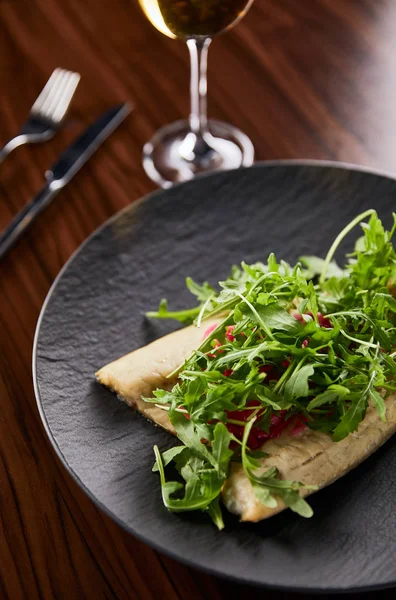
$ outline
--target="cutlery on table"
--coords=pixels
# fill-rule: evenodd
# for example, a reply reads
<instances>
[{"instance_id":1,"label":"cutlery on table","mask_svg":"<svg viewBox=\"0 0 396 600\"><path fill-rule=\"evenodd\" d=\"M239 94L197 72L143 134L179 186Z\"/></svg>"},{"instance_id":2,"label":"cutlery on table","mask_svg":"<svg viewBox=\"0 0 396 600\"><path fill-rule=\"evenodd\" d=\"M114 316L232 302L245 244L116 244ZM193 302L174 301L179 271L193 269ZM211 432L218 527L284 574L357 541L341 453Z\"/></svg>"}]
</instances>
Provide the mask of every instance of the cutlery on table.
<instances>
[{"instance_id":1,"label":"cutlery on table","mask_svg":"<svg viewBox=\"0 0 396 600\"><path fill-rule=\"evenodd\" d=\"M8 154L17 147L27 143L35 143L47 141L53 137L61 124L66 114L75 91L80 79L80 74L60 68L56 68L53 72L42 91L30 110L28 118L23 124L18 134L6 144L0 151L0 164Z\"/></svg>"},{"instance_id":2,"label":"cutlery on table","mask_svg":"<svg viewBox=\"0 0 396 600\"><path fill-rule=\"evenodd\" d=\"M121 104L107 111L86 129L61 155L45 175L47 182L34 198L17 214L10 224L0 235L0 260L21 235L41 212L46 208L58 193L73 177L107 138L112 133L131 111L131 106L127 104Z\"/></svg>"}]
</instances>

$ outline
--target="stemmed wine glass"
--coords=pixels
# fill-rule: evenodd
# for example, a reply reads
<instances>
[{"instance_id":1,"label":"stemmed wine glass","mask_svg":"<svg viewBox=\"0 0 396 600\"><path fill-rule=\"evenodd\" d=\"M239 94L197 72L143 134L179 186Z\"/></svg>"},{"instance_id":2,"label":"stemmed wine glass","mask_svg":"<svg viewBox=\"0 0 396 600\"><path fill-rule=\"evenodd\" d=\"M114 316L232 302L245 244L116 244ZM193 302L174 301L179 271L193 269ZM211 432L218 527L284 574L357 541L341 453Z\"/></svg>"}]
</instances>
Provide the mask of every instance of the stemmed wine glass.
<instances>
[{"instance_id":1,"label":"stemmed wine glass","mask_svg":"<svg viewBox=\"0 0 396 600\"><path fill-rule=\"evenodd\" d=\"M157 183L163 187L169 187L174 183L188 180L201 173L235 168L252 165L254 158L254 148L249 138L237 128L230 124L207 119L207 81L206 77L208 49L213 36L234 25L248 10L254 0L138 0L145 14L152 24L161 32L169 37L182 39L186 41L189 50L191 65L191 79L190 83L191 107L189 119L172 123L158 130L150 141L145 144L143 151L143 164L147 174Z\"/></svg>"}]
</instances>

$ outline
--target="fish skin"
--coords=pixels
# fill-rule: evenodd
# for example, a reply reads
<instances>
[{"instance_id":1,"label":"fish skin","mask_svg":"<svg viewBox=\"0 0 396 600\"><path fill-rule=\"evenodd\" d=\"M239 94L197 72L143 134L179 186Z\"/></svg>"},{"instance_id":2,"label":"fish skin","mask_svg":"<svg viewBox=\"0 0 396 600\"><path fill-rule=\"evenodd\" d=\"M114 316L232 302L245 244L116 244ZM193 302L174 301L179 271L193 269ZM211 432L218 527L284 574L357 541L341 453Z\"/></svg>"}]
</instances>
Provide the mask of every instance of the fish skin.
<instances>
[{"instance_id":1,"label":"fish skin","mask_svg":"<svg viewBox=\"0 0 396 600\"><path fill-rule=\"evenodd\" d=\"M307 485L317 485L319 489L327 486L362 462L396 432L396 393L385 399L387 422L383 423L374 407L370 406L364 419L360 424L358 430L339 442L333 442L330 435L305 428L297 437L290 434L290 428L284 430L279 438L268 440L261 448L270 456L260 459L261 465L257 472L265 472L271 465L278 468L281 478L298 481ZM138 349L103 367L96 374L97 380L115 392L130 406L174 435L176 431L170 422L166 411L142 400L141 396L150 397L155 388L171 389L176 381L166 378L201 344L205 330L219 320L213 319L204 322L201 328L189 326L167 335L142 348ZM279 513L287 507L279 497L277 508L268 508L259 502L241 465L234 462L231 466L231 473L222 490L222 500L229 511L240 516L242 521L259 521ZM314 492L302 488L299 492L303 498Z\"/></svg>"}]
</instances>

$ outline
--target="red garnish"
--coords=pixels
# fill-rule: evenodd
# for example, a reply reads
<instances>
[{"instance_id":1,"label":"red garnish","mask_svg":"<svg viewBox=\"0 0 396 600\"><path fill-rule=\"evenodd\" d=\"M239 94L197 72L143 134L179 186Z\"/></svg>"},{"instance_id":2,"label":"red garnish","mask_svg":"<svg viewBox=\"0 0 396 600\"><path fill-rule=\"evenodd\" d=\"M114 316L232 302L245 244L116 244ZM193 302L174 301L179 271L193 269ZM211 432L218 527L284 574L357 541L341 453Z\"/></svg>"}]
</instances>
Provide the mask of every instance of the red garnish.
<instances>
[{"instance_id":1,"label":"red garnish","mask_svg":"<svg viewBox=\"0 0 396 600\"><path fill-rule=\"evenodd\" d=\"M226 333L225 335L227 339L231 342L234 342L235 338L235 337L232 333L234 329L235 326L234 325L230 325L226 327Z\"/></svg>"},{"instance_id":2,"label":"red garnish","mask_svg":"<svg viewBox=\"0 0 396 600\"><path fill-rule=\"evenodd\" d=\"M297 312L292 315L296 318L295 319L302 323L305 323L305 321L303 317L300 313ZM306 314L310 314L308 313L303 313Z\"/></svg>"},{"instance_id":3,"label":"red garnish","mask_svg":"<svg viewBox=\"0 0 396 600\"><path fill-rule=\"evenodd\" d=\"M218 339L214 339L213 342L214 340L214 348L218 348L222 346L222 345ZM217 351L220 353L223 353L224 351L225 350L221 349Z\"/></svg>"},{"instance_id":4,"label":"red garnish","mask_svg":"<svg viewBox=\"0 0 396 600\"><path fill-rule=\"evenodd\" d=\"M307 428L306 424L308 420L304 415L300 415L296 417L294 424L290 432L292 436L296 436L298 435Z\"/></svg>"},{"instance_id":5,"label":"red garnish","mask_svg":"<svg viewBox=\"0 0 396 600\"><path fill-rule=\"evenodd\" d=\"M318 312L317 314L319 326L327 328L331 328L333 327L329 319L323 316L322 313ZM292 315L300 322L305 324L305 321L303 317L304 316L297 312ZM310 311L305 313L304 314L309 316L313 318L313 315Z\"/></svg>"},{"instance_id":6,"label":"red garnish","mask_svg":"<svg viewBox=\"0 0 396 600\"><path fill-rule=\"evenodd\" d=\"M216 328L218 324L216 323L207 328L205 332L204 331L203 339L206 339Z\"/></svg>"},{"instance_id":7,"label":"red garnish","mask_svg":"<svg viewBox=\"0 0 396 600\"><path fill-rule=\"evenodd\" d=\"M226 369L225 371L224 369L223 375L227 377L231 376L233 372L233 370L231 369Z\"/></svg>"},{"instance_id":8,"label":"red garnish","mask_svg":"<svg viewBox=\"0 0 396 600\"><path fill-rule=\"evenodd\" d=\"M280 411L279 415L272 415L270 421L270 430L268 434L256 425L253 425L248 440L248 445L250 449L258 449L267 439L279 437L283 429L286 427L287 423L285 419L286 411ZM252 415L252 410L261 405L259 401L253 400L247 403L247 408L240 411L227 411L227 417L231 419L246 422L248 418ZM244 426L231 423L226 423L228 431L234 435L238 439L242 442L244 431ZM263 413L263 409L260 409L257 413L257 418L261 417Z\"/></svg>"},{"instance_id":9,"label":"red garnish","mask_svg":"<svg viewBox=\"0 0 396 600\"><path fill-rule=\"evenodd\" d=\"M319 326L327 328L331 328L333 327L330 320L322 315L319 311L317 315L318 317Z\"/></svg>"}]
</instances>

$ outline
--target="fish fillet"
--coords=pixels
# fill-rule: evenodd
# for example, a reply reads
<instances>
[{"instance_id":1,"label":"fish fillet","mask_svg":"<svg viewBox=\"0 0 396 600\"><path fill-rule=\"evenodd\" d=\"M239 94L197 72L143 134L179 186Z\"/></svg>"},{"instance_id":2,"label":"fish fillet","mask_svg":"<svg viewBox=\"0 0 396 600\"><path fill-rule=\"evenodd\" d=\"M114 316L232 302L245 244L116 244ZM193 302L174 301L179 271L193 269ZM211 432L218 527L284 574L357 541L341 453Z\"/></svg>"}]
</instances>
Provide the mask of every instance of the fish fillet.
<instances>
[{"instance_id":1,"label":"fish fillet","mask_svg":"<svg viewBox=\"0 0 396 600\"><path fill-rule=\"evenodd\" d=\"M277 467L281 478L301 482L307 485L316 485L320 488L327 486L356 466L371 454L396 432L396 394L392 394L386 401L386 423L381 421L376 410L372 406L368 410L365 418L360 424L358 430L339 442L333 442L330 435L305 428L298 436L292 436L288 429L284 430L279 438L270 440L263 445L263 450L270 455L260 460L262 467L257 472L263 472L270 467ZM207 320L200 329L192 326L176 331L105 366L96 373L97 380L114 391L129 405L171 433L177 435L166 412L143 400L142 396L150 397L155 388L171 389L175 382L165 378L180 365L201 342L206 329L215 324L216 320ZM278 498L278 506L274 508L265 507L256 497L251 485L240 464L232 464L230 476L224 486L222 494L224 503L229 511L240 516L241 520L254 522L270 517L286 508L282 500ZM306 496L313 491L301 489L301 495Z\"/></svg>"},{"instance_id":2,"label":"fish fillet","mask_svg":"<svg viewBox=\"0 0 396 600\"><path fill-rule=\"evenodd\" d=\"M146 417L176 436L176 432L170 422L166 412L153 404L145 402L142 397L150 397L155 389L159 388L171 390L176 380L168 380L167 377L201 344L205 331L219 321L207 319L200 328L193 326L186 327L163 337L110 363L99 370L96 374L97 381L115 392L130 406L134 408Z\"/></svg>"},{"instance_id":3,"label":"fish fillet","mask_svg":"<svg viewBox=\"0 0 396 600\"><path fill-rule=\"evenodd\" d=\"M277 467L281 479L297 481L322 488L332 483L362 462L396 432L396 394L392 394L386 401L386 423L381 421L375 408L369 407L364 420L360 423L357 431L338 442L334 442L328 434L306 428L297 436L293 437L287 429L283 431L279 438L269 440L262 448L269 456L260 460L261 465L256 474L262 473L271 467ZM242 521L259 521L269 517L285 509L285 505L281 499L277 497L278 505L274 508L267 508L257 499L250 483L240 463L231 466L231 473L222 491L223 502L229 511L240 516ZM302 488L299 493L303 498L314 492Z\"/></svg>"}]
</instances>

